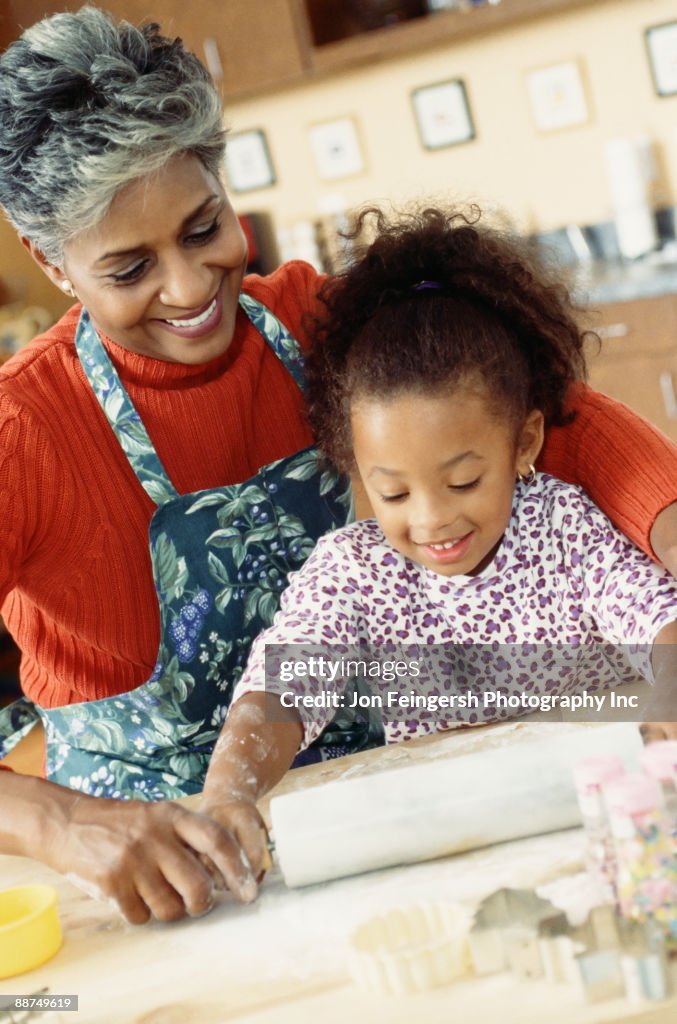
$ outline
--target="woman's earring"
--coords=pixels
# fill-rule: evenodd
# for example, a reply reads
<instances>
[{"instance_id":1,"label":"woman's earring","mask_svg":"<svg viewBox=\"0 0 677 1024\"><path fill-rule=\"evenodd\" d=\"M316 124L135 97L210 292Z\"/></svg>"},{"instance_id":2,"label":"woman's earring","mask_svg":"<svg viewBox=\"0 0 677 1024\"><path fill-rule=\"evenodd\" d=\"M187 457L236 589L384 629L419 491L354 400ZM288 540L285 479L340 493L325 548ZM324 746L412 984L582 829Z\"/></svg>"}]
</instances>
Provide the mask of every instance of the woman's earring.
<instances>
[{"instance_id":1,"label":"woman's earring","mask_svg":"<svg viewBox=\"0 0 677 1024\"><path fill-rule=\"evenodd\" d=\"M60 287L64 292L72 297L75 297L75 294L72 283L67 279L65 279L60 282Z\"/></svg>"},{"instance_id":2,"label":"woman's earring","mask_svg":"<svg viewBox=\"0 0 677 1024\"><path fill-rule=\"evenodd\" d=\"M524 475L517 471L517 477L521 483L527 486L531 485L536 478L536 470L533 464L528 465L529 470L528 474Z\"/></svg>"}]
</instances>

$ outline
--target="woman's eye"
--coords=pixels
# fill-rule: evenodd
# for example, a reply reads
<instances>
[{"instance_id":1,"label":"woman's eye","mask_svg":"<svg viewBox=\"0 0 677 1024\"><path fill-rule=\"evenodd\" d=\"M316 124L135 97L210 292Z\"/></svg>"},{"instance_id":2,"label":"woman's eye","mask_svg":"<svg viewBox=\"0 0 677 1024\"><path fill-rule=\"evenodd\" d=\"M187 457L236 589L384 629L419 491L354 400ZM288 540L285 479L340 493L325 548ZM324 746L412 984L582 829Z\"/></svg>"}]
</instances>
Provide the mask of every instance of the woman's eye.
<instances>
[{"instance_id":1,"label":"woman's eye","mask_svg":"<svg viewBox=\"0 0 677 1024\"><path fill-rule=\"evenodd\" d=\"M216 219L205 228L196 230L186 236L185 241L189 244L202 244L210 240L217 232L220 226L218 219Z\"/></svg>"},{"instance_id":2,"label":"woman's eye","mask_svg":"<svg viewBox=\"0 0 677 1024\"><path fill-rule=\"evenodd\" d=\"M477 479L467 482L468 483L450 485L450 489L456 491L466 491L471 490L478 486L481 478L475 478Z\"/></svg>"},{"instance_id":3,"label":"woman's eye","mask_svg":"<svg viewBox=\"0 0 677 1024\"><path fill-rule=\"evenodd\" d=\"M110 275L114 281L119 284L126 284L133 283L141 277L145 271L146 267L146 260L142 260L127 270Z\"/></svg>"},{"instance_id":4,"label":"woman's eye","mask_svg":"<svg viewBox=\"0 0 677 1024\"><path fill-rule=\"evenodd\" d=\"M382 502L391 503L401 501L407 497L407 492L401 492L401 493L390 495L381 495L380 498Z\"/></svg>"}]
</instances>

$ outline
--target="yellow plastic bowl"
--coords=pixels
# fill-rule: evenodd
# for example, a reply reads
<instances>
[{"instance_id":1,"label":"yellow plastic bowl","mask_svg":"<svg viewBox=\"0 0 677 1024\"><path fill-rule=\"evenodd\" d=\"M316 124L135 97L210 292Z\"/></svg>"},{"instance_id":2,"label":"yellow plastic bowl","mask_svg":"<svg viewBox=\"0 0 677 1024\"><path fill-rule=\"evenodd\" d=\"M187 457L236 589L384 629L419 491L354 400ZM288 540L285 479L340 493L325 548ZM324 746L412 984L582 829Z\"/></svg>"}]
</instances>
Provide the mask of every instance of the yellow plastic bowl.
<instances>
[{"instance_id":1,"label":"yellow plastic bowl","mask_svg":"<svg viewBox=\"0 0 677 1024\"><path fill-rule=\"evenodd\" d=\"M28 885L0 891L0 978L7 978L33 969L52 957L62 945L62 932L57 909L57 891L49 885Z\"/></svg>"}]
</instances>

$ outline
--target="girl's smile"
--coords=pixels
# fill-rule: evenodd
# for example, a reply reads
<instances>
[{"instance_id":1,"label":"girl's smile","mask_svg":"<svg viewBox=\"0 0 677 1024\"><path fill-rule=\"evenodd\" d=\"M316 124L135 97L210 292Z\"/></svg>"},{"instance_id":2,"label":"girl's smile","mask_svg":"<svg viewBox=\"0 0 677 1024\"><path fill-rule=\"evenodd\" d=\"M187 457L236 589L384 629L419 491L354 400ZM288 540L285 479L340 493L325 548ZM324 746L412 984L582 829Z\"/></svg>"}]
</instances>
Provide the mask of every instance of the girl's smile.
<instances>
[{"instance_id":1,"label":"girl's smile","mask_svg":"<svg viewBox=\"0 0 677 1024\"><path fill-rule=\"evenodd\" d=\"M462 385L450 392L406 393L383 399L359 398L350 412L355 461L378 521L388 541L406 557L442 575L477 574L493 559L510 518L516 472L527 473L529 463L534 462L542 443L543 417L538 411L530 413L519 431L510 420L497 415L482 386Z\"/></svg>"},{"instance_id":2,"label":"girl's smile","mask_svg":"<svg viewBox=\"0 0 677 1024\"><path fill-rule=\"evenodd\" d=\"M98 330L128 350L167 361L199 365L224 353L233 338L239 293L246 262L246 243L240 226L222 185L194 155L174 157L158 173L131 183L117 194L107 213L96 226L75 236L65 247L64 269L45 267L58 285L67 277Z\"/></svg>"}]
</instances>

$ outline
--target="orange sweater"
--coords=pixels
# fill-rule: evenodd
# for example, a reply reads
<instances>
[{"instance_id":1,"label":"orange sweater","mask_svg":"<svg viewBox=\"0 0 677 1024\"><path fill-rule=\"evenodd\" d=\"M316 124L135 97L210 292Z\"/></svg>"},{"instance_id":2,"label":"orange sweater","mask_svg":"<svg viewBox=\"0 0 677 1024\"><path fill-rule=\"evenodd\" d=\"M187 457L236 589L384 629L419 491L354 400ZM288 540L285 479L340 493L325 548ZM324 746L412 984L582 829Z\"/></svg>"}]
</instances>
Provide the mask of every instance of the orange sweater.
<instances>
[{"instance_id":1,"label":"orange sweater","mask_svg":"<svg viewBox=\"0 0 677 1024\"><path fill-rule=\"evenodd\" d=\"M155 507L138 483L83 374L72 341L81 307L77 306L0 370L0 599L6 623L23 652L21 671L25 694L46 708L127 691L150 677L155 661L159 638L159 619L148 548L148 525ZM264 464L306 446L310 439L300 391L240 310L233 342L225 355L195 368L141 356L108 341L110 355L176 489L182 493L244 480ZM577 405L581 414L570 427L552 430L540 465L551 473L582 485L626 533L648 550L648 533L657 513L677 497L677 449L659 433L607 399L581 388ZM244 289L272 309L303 344L302 315L312 306L319 279L309 265L287 264L268 278L247 277Z\"/></svg>"}]
</instances>

